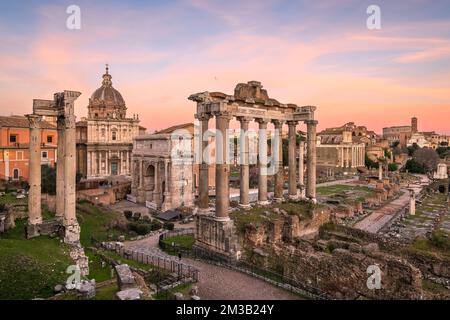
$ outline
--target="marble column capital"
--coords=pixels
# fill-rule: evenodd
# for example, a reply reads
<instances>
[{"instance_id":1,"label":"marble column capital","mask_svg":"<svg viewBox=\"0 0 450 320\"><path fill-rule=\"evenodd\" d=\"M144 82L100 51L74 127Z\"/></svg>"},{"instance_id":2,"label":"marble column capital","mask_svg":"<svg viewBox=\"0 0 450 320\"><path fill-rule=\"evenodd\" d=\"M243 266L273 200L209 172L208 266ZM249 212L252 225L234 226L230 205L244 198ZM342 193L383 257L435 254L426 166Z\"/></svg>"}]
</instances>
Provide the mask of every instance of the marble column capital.
<instances>
[{"instance_id":1,"label":"marble column capital","mask_svg":"<svg viewBox=\"0 0 450 320\"><path fill-rule=\"evenodd\" d=\"M41 129L42 117L38 115L31 114L26 116L29 122L29 125L31 129Z\"/></svg>"},{"instance_id":2,"label":"marble column capital","mask_svg":"<svg viewBox=\"0 0 450 320\"><path fill-rule=\"evenodd\" d=\"M283 121L279 120L271 120L272 124L274 124L275 128L277 129L281 129L284 123Z\"/></svg>"},{"instance_id":3,"label":"marble column capital","mask_svg":"<svg viewBox=\"0 0 450 320\"><path fill-rule=\"evenodd\" d=\"M319 123L318 122L317 120L306 120L304 121L306 125L311 126L315 126Z\"/></svg>"},{"instance_id":4,"label":"marble column capital","mask_svg":"<svg viewBox=\"0 0 450 320\"><path fill-rule=\"evenodd\" d=\"M286 122L288 126L294 126L295 127L298 123L298 121L290 120Z\"/></svg>"},{"instance_id":5,"label":"marble column capital","mask_svg":"<svg viewBox=\"0 0 450 320\"><path fill-rule=\"evenodd\" d=\"M253 118L252 117L248 117L240 116L236 118L241 124L242 127L242 124L245 124L243 123L247 124L252 121L253 121Z\"/></svg>"},{"instance_id":6,"label":"marble column capital","mask_svg":"<svg viewBox=\"0 0 450 320\"><path fill-rule=\"evenodd\" d=\"M211 114L204 113L202 114L196 114L194 115L195 119L199 120L200 121L207 121L213 117Z\"/></svg>"},{"instance_id":7,"label":"marble column capital","mask_svg":"<svg viewBox=\"0 0 450 320\"><path fill-rule=\"evenodd\" d=\"M271 121L269 119L261 118L256 118L255 121L259 124L259 128L261 129L265 129L267 128L267 124Z\"/></svg>"}]
</instances>

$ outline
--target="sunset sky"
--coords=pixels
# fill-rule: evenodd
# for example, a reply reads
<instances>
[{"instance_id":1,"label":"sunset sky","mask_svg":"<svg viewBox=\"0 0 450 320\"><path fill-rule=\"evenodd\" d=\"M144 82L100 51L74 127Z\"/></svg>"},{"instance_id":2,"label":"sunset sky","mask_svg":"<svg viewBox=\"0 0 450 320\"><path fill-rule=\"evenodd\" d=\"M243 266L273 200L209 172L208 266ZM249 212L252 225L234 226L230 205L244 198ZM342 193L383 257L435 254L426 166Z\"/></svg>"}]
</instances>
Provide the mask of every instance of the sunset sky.
<instances>
[{"instance_id":1,"label":"sunset sky","mask_svg":"<svg viewBox=\"0 0 450 320\"><path fill-rule=\"evenodd\" d=\"M50 99L54 92L66 89L83 92L75 107L78 118L86 115L88 100L94 90L100 86L105 63L109 63L114 87L121 92L127 104L129 117L138 112L143 125L152 130L194 120L195 104L187 99L190 94L203 91L219 91L232 94L236 83L252 80L260 81L271 97L285 103L318 106L319 130L351 121L380 133L382 127L408 124L412 116L419 117L419 130L450 133L450 0L434 1L383 1L331 0L327 1L235 0L219 1L197 0L169 1L18 1L1 3L0 16L0 98L2 115L31 113L33 98ZM66 29L66 7L76 3L81 9L81 30ZM366 9L371 3L381 7L381 30L368 30Z\"/></svg>"}]
</instances>

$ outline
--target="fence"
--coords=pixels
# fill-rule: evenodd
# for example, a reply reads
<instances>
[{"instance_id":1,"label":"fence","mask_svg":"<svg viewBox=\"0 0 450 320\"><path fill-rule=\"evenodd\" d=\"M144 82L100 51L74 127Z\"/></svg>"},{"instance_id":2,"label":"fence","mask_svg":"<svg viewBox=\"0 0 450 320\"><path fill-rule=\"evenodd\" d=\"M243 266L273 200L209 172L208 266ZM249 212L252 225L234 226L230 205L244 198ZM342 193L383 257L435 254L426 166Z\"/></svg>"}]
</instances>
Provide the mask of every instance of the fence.
<instances>
[{"instance_id":1,"label":"fence","mask_svg":"<svg viewBox=\"0 0 450 320\"><path fill-rule=\"evenodd\" d=\"M177 274L179 278L190 279L194 282L198 281L199 270L194 267L181 262L177 261L153 254L145 253L123 248L118 245L112 246L108 243L100 242L94 239L92 239L93 244L102 248L115 252L124 258L135 261L169 271Z\"/></svg>"}]
</instances>

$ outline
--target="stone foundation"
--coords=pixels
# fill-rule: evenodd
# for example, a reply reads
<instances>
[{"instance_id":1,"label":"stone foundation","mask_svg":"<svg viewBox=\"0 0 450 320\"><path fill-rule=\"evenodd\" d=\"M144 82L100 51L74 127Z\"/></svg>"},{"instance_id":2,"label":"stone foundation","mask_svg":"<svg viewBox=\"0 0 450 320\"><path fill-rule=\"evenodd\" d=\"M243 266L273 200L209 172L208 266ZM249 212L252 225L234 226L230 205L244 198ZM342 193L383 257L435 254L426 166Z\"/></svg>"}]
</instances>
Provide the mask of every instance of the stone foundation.
<instances>
[{"instance_id":1,"label":"stone foundation","mask_svg":"<svg viewBox=\"0 0 450 320\"><path fill-rule=\"evenodd\" d=\"M197 251L204 251L222 255L225 257L238 260L240 257L240 251L235 233L234 225L232 220L220 220L213 216L197 216L196 221L196 241L195 246Z\"/></svg>"}]
</instances>

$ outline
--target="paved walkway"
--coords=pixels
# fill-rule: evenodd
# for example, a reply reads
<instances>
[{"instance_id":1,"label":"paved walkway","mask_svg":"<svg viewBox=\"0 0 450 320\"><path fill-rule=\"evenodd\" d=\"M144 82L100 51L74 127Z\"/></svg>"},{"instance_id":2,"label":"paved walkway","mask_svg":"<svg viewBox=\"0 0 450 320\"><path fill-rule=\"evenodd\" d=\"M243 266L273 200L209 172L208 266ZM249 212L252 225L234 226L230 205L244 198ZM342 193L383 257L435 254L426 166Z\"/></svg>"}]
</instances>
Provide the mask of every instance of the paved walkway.
<instances>
[{"instance_id":1,"label":"paved walkway","mask_svg":"<svg viewBox=\"0 0 450 320\"><path fill-rule=\"evenodd\" d=\"M199 289L199 296L205 300L295 300L300 299L300 297L263 281L237 271L214 265L201 261L184 258L182 261L199 269L199 280L197 284ZM159 235L157 235L138 241L126 242L125 247L141 252L157 255L171 259L177 259L176 257L170 256L160 250L158 246Z\"/></svg>"},{"instance_id":2,"label":"paved walkway","mask_svg":"<svg viewBox=\"0 0 450 320\"><path fill-rule=\"evenodd\" d=\"M377 233L381 229L389 222L394 219L396 214L401 210L408 206L409 206L410 197L409 190L405 189L400 189L403 193L400 197L392 201L380 208L374 211L368 216L354 225L354 227L360 229L373 233ZM423 187L429 184L429 180L426 176L422 175L417 176L422 180L417 184L412 184L407 186L409 189L413 189L416 194L420 193Z\"/></svg>"}]
</instances>

